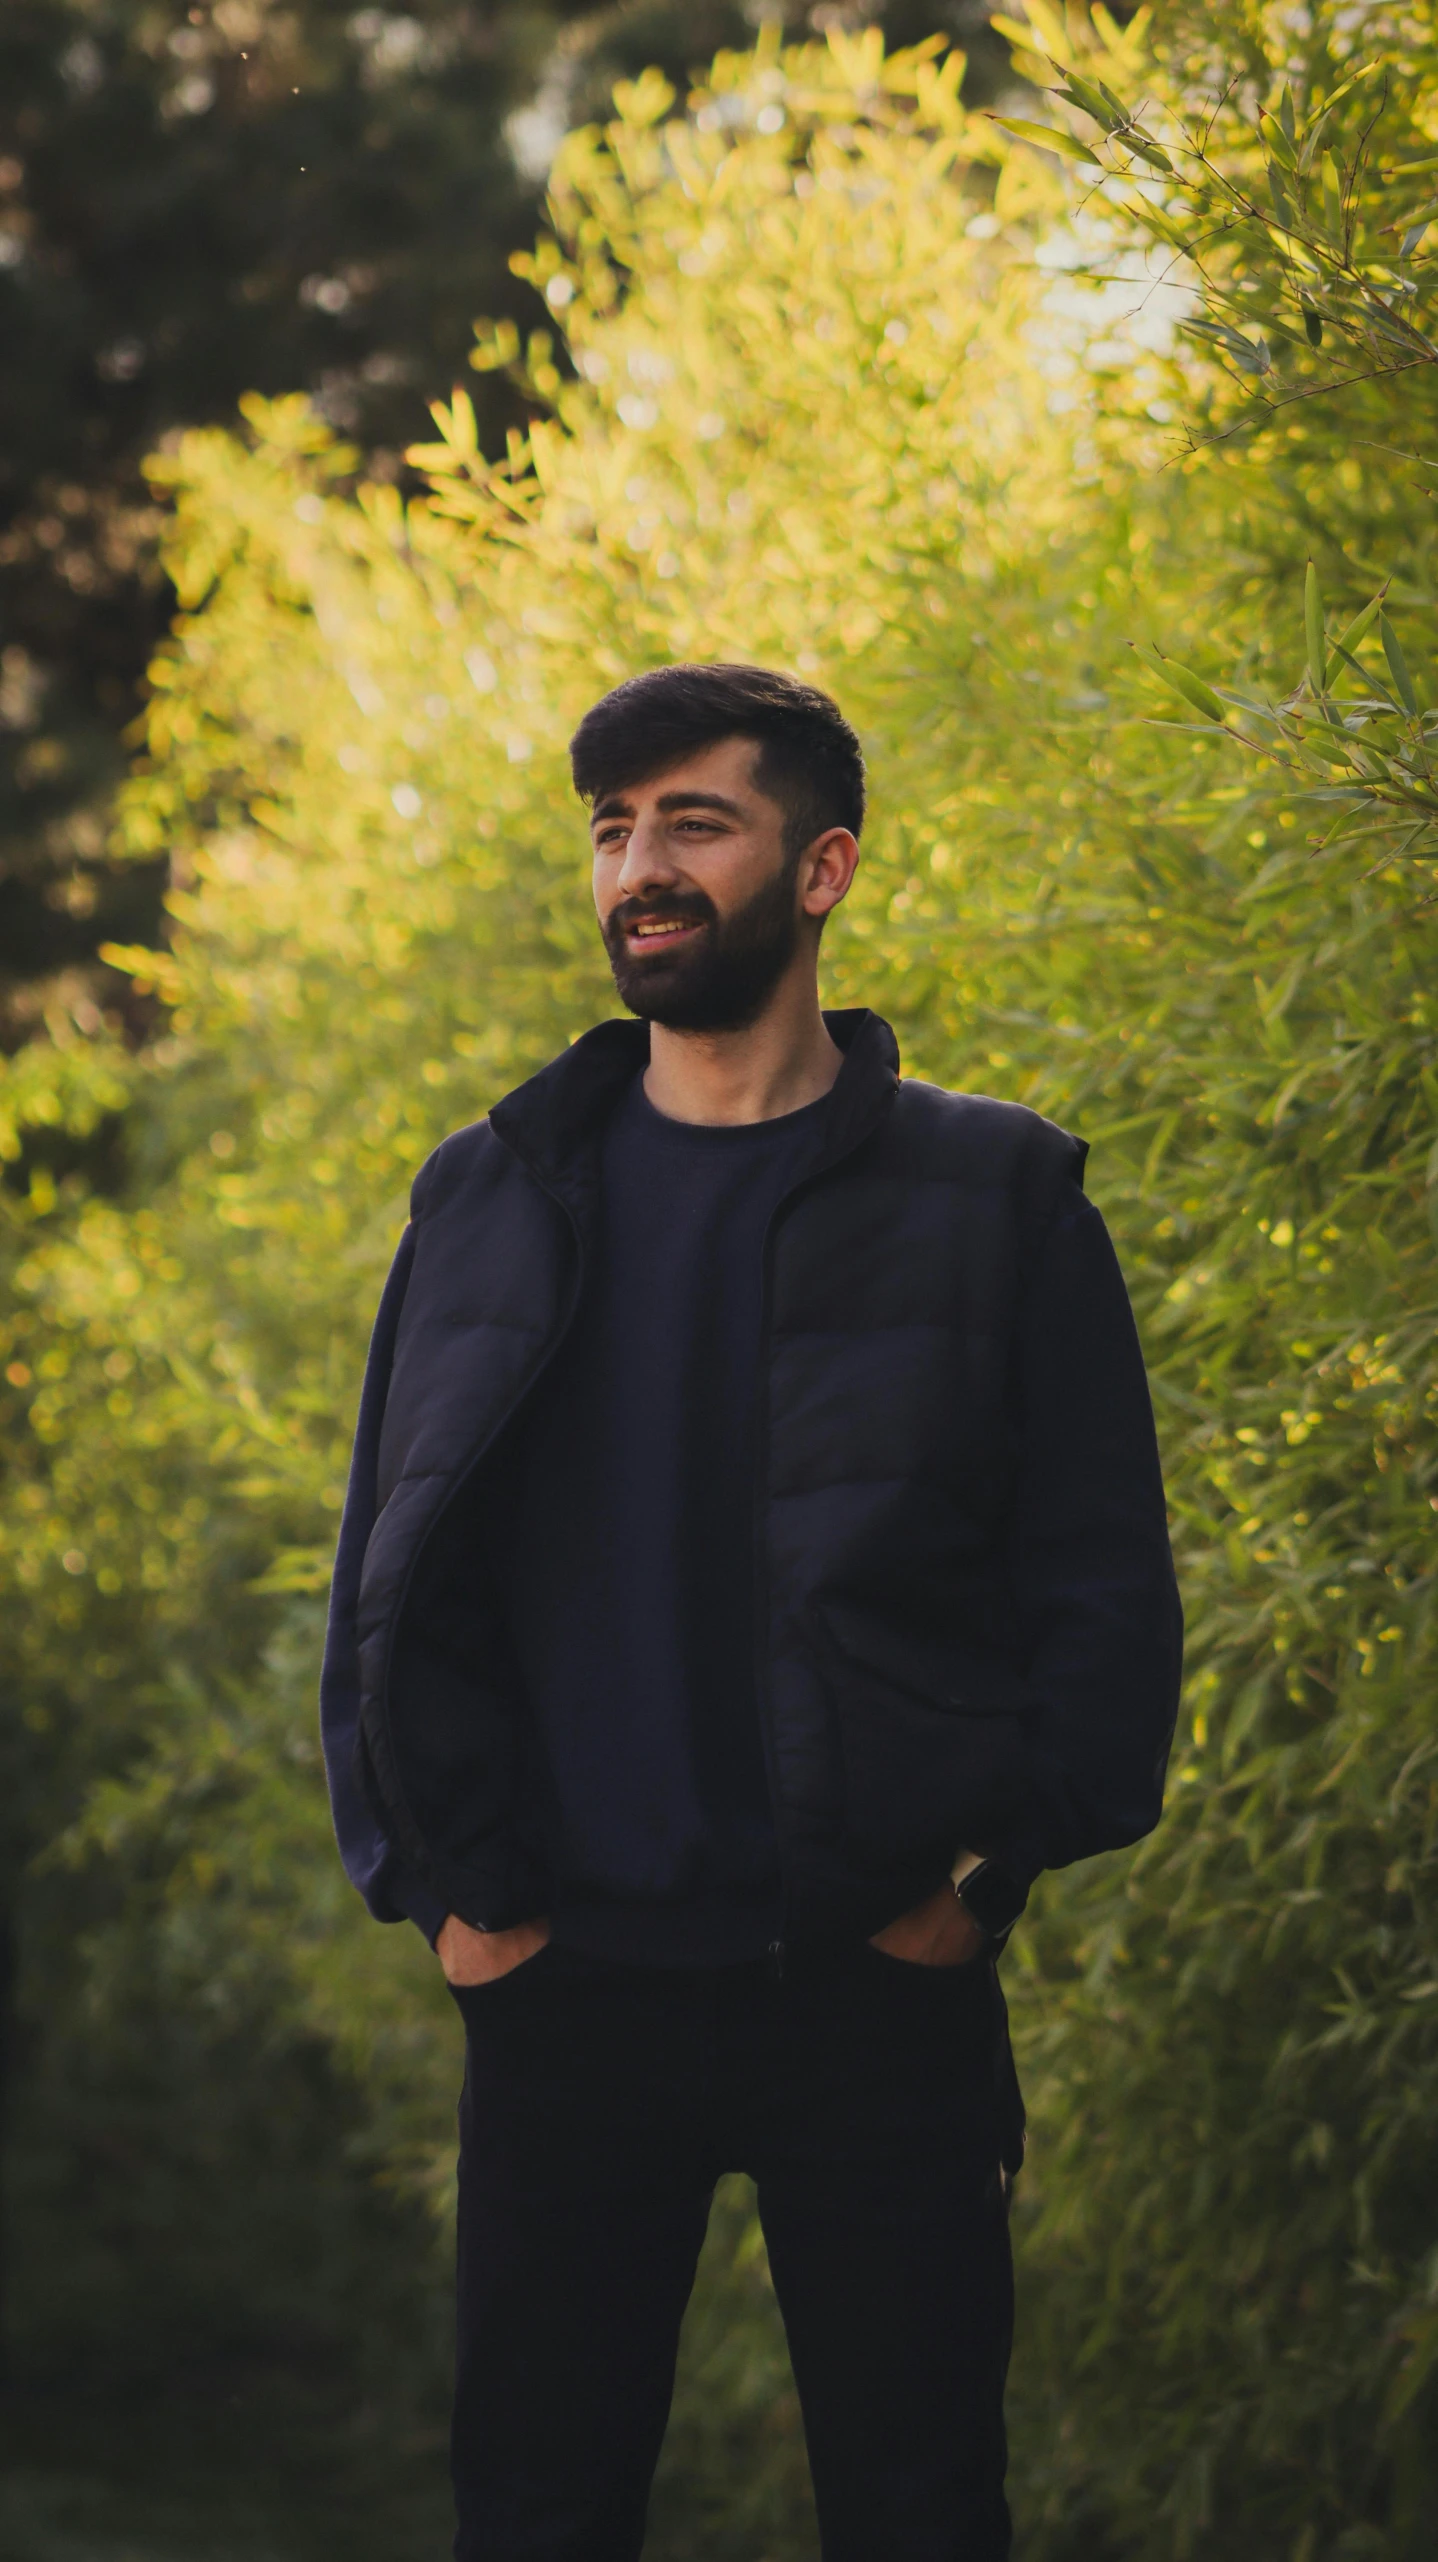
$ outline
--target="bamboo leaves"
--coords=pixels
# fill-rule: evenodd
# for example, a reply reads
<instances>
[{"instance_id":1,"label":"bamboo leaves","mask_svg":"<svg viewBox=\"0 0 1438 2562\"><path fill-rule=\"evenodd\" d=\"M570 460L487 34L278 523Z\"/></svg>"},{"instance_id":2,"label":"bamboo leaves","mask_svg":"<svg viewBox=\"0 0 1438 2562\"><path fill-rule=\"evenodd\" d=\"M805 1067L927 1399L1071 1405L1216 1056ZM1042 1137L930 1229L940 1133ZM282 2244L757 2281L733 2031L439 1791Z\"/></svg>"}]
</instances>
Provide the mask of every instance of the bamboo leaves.
<instances>
[{"instance_id":1,"label":"bamboo leaves","mask_svg":"<svg viewBox=\"0 0 1438 2562\"><path fill-rule=\"evenodd\" d=\"M1016 138L1092 168L1096 165L1096 154L1063 126L1038 124L1030 120L995 115L991 120Z\"/></svg>"},{"instance_id":2,"label":"bamboo leaves","mask_svg":"<svg viewBox=\"0 0 1438 2562\"><path fill-rule=\"evenodd\" d=\"M1416 721L1419 716L1419 708L1412 681L1398 637L1386 613L1380 613L1379 620L1380 635L1386 661L1401 703L1409 718Z\"/></svg>"},{"instance_id":3,"label":"bamboo leaves","mask_svg":"<svg viewBox=\"0 0 1438 2562\"><path fill-rule=\"evenodd\" d=\"M1309 682L1314 698L1321 698L1327 691L1328 656L1326 644L1322 592L1315 564L1310 559L1305 572L1305 633Z\"/></svg>"},{"instance_id":4,"label":"bamboo leaves","mask_svg":"<svg viewBox=\"0 0 1438 2562\"><path fill-rule=\"evenodd\" d=\"M1227 717L1225 705L1213 689L1193 672L1154 646L1139 653L1163 683L1211 722L1222 725Z\"/></svg>"},{"instance_id":5,"label":"bamboo leaves","mask_svg":"<svg viewBox=\"0 0 1438 2562\"><path fill-rule=\"evenodd\" d=\"M1327 634L1322 588L1316 564L1308 562L1304 584L1305 675L1297 690L1278 703L1231 687L1219 692L1153 644L1137 653L1160 681L1242 746L1289 775L1297 787L1294 797L1317 813L1337 805L1341 818L1322 841L1369 847L1372 860L1430 866L1438 861L1438 770L1430 753L1428 730L1401 644L1385 609L1382 589L1336 638ZM1361 663L1356 653L1377 626L1390 684ZM1356 679L1363 691L1337 698L1332 690L1343 676Z\"/></svg>"},{"instance_id":6,"label":"bamboo leaves","mask_svg":"<svg viewBox=\"0 0 1438 2562\"><path fill-rule=\"evenodd\" d=\"M1427 273L1414 265L1435 210L1412 192L1423 163L1407 160L1387 173L1387 183L1411 199L1383 228L1396 245L1391 258L1372 243L1356 249L1355 210L1372 176L1372 118L1387 96L1381 54L1300 106L1292 81L1282 82L1274 105L1247 111L1232 88L1202 118L1170 108L1159 123L1130 109L1093 67L1113 56L1116 34L1098 23L1086 43L1080 27L1045 13L1042 24L1062 48L1046 57L1055 101L1098 129L1092 146L1070 137L1050 147L1098 160L1135 225L1181 256L1199 283L1204 311L1187 325L1189 334L1208 341L1242 384L1265 385L1224 423L1224 431L1254 432L1296 388L1310 396L1325 383L1321 372L1292 387L1276 378L1275 350L1292 348L1302 361L1340 350L1380 372L1438 360ZM1152 183L1154 172L1171 182L1161 193Z\"/></svg>"},{"instance_id":7,"label":"bamboo leaves","mask_svg":"<svg viewBox=\"0 0 1438 2562\"><path fill-rule=\"evenodd\" d=\"M1380 173L1376 147L1394 95L1381 50L1342 79L1281 80L1271 104L1250 108L1237 90L1225 91L1202 120L1171 103L1157 121L1143 121L1098 71L1115 57L1117 33L1096 19L1091 33L1047 10L1036 20L1059 84L1049 95L1098 131L1091 148L1132 223L1171 251L1197 283L1202 308L1179 321L1182 338L1212 369L1198 402L1186 385L1191 450L1272 427L1292 404L1393 374L1438 374L1429 271L1420 254L1438 205L1425 188L1432 160L1409 149ZM1160 682L1249 751L1291 776L1314 805L1338 802L1342 827L1324 841L1358 845L1369 826L1373 860L1429 865L1438 854L1438 787L1425 717L1399 636L1379 597L1330 641L1317 568L1310 560L1303 587L1305 686L1279 702L1230 685L1217 692L1162 648L1143 654ZM1357 653L1377 622L1385 673L1359 663ZM1141 173L1161 146L1171 185L1161 191ZM1361 689L1338 700L1333 688L1352 680Z\"/></svg>"}]
</instances>

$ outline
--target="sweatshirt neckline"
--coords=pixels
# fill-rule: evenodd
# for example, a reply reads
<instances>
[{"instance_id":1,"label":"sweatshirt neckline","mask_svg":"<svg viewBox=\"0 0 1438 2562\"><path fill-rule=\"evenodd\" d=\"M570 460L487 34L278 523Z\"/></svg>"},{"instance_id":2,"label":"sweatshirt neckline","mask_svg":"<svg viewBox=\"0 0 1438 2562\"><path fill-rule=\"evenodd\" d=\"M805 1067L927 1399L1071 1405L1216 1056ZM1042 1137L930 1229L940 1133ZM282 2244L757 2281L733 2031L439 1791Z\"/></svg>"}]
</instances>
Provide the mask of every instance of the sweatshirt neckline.
<instances>
[{"instance_id":1,"label":"sweatshirt neckline","mask_svg":"<svg viewBox=\"0 0 1438 2562\"><path fill-rule=\"evenodd\" d=\"M576 1217L586 1217L594 1201L594 1147L619 1098L649 1057L649 1024L612 1017L583 1034L547 1066L492 1107L488 1126L557 1197L563 1197ZM845 1060L828 1098L821 1143L823 1164L837 1163L871 1133L893 1099L899 1085L899 1050L890 1026L869 1009L824 1010L825 1023Z\"/></svg>"},{"instance_id":2,"label":"sweatshirt neckline","mask_svg":"<svg viewBox=\"0 0 1438 2562\"><path fill-rule=\"evenodd\" d=\"M672 1144L695 1147L732 1147L778 1140L815 1126L829 1105L833 1089L791 1112L754 1121L735 1123L699 1123L680 1119L660 1111L645 1093L642 1069L632 1080L621 1107L647 1135Z\"/></svg>"}]
</instances>

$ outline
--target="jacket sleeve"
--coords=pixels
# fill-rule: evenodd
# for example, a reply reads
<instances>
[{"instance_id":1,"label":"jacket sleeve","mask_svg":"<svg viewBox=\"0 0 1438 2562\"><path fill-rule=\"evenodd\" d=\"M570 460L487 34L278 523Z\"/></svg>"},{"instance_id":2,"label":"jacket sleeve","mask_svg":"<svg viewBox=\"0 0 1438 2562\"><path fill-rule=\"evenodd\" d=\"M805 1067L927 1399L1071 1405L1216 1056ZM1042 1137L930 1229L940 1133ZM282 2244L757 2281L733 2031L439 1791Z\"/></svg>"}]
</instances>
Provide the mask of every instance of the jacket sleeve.
<instances>
[{"instance_id":1,"label":"jacket sleeve","mask_svg":"<svg viewBox=\"0 0 1438 2562\"><path fill-rule=\"evenodd\" d=\"M1103 1220L1075 1187L1044 1234L1018 1314L1015 1370L1021 1457L1010 1520L1009 1567L1025 1645L1030 1809L1004 1839L984 1846L1025 1884L1039 1871L1136 1841L1158 1822L1182 1674L1182 1624L1152 1412L1138 1337L1121 1272Z\"/></svg>"},{"instance_id":2,"label":"jacket sleeve","mask_svg":"<svg viewBox=\"0 0 1438 2562\"><path fill-rule=\"evenodd\" d=\"M359 1773L360 1695L356 1614L365 1553L376 1517L378 1452L399 1319L414 1254L414 1228L404 1231L382 1296L371 1339L336 1558L321 1679L321 1733L335 1831L343 1867L375 1918L389 1923L409 1917L433 1943L446 1917L445 1909L420 1881L405 1871L374 1810Z\"/></svg>"}]
</instances>

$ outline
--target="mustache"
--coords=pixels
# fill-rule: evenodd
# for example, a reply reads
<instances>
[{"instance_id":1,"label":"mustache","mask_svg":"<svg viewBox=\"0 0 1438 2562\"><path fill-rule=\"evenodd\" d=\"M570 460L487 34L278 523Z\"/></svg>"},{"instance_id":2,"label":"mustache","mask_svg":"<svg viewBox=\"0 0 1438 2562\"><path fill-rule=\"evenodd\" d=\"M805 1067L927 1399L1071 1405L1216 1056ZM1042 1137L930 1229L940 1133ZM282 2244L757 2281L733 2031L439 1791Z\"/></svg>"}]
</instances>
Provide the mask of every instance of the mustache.
<instances>
[{"instance_id":1,"label":"mustache","mask_svg":"<svg viewBox=\"0 0 1438 2562\"><path fill-rule=\"evenodd\" d=\"M620 939L633 927L641 923L713 923L717 921L717 911L711 898L700 890L647 898L632 897L620 901L610 913L604 928L606 942Z\"/></svg>"}]
</instances>

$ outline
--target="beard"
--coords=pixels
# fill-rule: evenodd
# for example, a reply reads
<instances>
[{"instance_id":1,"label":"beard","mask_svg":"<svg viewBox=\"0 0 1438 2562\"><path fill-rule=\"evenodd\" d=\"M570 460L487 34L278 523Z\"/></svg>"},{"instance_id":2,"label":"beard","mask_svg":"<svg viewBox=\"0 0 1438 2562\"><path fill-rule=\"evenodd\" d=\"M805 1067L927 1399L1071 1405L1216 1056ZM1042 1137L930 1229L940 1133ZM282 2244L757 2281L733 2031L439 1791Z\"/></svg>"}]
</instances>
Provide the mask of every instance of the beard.
<instances>
[{"instance_id":1,"label":"beard","mask_svg":"<svg viewBox=\"0 0 1438 2562\"><path fill-rule=\"evenodd\" d=\"M800 928L793 894L798 865L785 860L774 877L728 918L722 918L708 894L698 891L623 900L611 912L602 929L616 989L625 1006L637 1016L676 1031L706 1032L740 1030L754 1021L796 952ZM678 950L633 953L625 941L626 929L639 922L682 921L701 929Z\"/></svg>"}]
</instances>

